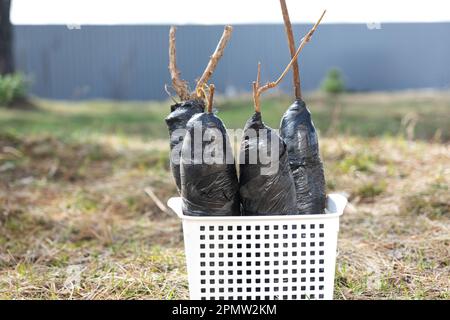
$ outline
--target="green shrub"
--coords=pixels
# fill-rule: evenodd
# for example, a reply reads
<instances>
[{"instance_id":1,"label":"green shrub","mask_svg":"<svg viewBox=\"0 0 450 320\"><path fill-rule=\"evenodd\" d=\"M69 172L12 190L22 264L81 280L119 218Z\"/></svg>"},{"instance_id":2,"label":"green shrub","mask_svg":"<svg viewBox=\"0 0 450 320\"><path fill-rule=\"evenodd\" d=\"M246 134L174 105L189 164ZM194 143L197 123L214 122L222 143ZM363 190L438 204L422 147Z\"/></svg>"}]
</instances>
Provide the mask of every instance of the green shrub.
<instances>
[{"instance_id":1,"label":"green shrub","mask_svg":"<svg viewBox=\"0 0 450 320\"><path fill-rule=\"evenodd\" d=\"M345 83L343 79L342 74L340 70L336 68L332 68L334 69L329 70L321 85L321 89L327 93L332 94L337 94L341 93L345 91Z\"/></svg>"},{"instance_id":2,"label":"green shrub","mask_svg":"<svg viewBox=\"0 0 450 320\"><path fill-rule=\"evenodd\" d=\"M12 74L0 75L0 106L5 106L9 105L15 101L26 97L28 87L27 86L27 82L24 76L19 73L15 73L17 74Z\"/></svg>"}]
</instances>

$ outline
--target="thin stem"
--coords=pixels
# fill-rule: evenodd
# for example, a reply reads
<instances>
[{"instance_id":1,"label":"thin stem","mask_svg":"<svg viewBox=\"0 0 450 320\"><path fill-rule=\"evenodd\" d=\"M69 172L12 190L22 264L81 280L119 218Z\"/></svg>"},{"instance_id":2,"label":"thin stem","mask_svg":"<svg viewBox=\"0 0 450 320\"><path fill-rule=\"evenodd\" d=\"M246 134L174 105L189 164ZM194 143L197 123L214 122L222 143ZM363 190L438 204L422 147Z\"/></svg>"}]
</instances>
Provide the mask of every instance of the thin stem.
<instances>
[{"instance_id":1,"label":"thin stem","mask_svg":"<svg viewBox=\"0 0 450 320\"><path fill-rule=\"evenodd\" d=\"M325 9L320 18L310 31L306 35L302 40L300 45L295 54L283 72L275 82L267 82L264 86L260 86L260 63L258 63L258 68L257 81L253 83L253 95L255 111L260 113L260 95L264 92L271 88L276 87L282 80L300 53L307 42L309 42L313 34L317 28L326 12Z\"/></svg>"},{"instance_id":2,"label":"thin stem","mask_svg":"<svg viewBox=\"0 0 450 320\"><path fill-rule=\"evenodd\" d=\"M167 84L165 84L164 87L164 89L167 94L172 100L174 103L178 103L173 97L169 90L169 88Z\"/></svg>"},{"instance_id":3,"label":"thin stem","mask_svg":"<svg viewBox=\"0 0 450 320\"><path fill-rule=\"evenodd\" d=\"M169 33L169 69L173 86L174 89L182 101L188 100L190 96L188 88L188 83L180 78L180 73L177 67L176 60L176 27L172 26Z\"/></svg>"},{"instance_id":4,"label":"thin stem","mask_svg":"<svg viewBox=\"0 0 450 320\"><path fill-rule=\"evenodd\" d=\"M194 93L198 93L198 88L202 88L208 81L212 75L215 70L220 59L223 56L224 50L231 37L232 30L233 30L232 26L227 25L224 29L222 36L213 54L210 59L208 64L200 79L198 80L196 88Z\"/></svg>"},{"instance_id":5,"label":"thin stem","mask_svg":"<svg viewBox=\"0 0 450 320\"><path fill-rule=\"evenodd\" d=\"M297 58L300 53L304 47L310 40L313 34L316 30L326 12L326 10L324 10L324 11L319 19L313 27L306 35L302 40L301 43L294 56L289 63L283 72L275 82L269 82L265 85L261 87L259 87L258 92L259 95L263 92L269 89L277 86L282 80L289 70L289 69Z\"/></svg>"},{"instance_id":6,"label":"thin stem","mask_svg":"<svg viewBox=\"0 0 450 320\"><path fill-rule=\"evenodd\" d=\"M258 89L258 85L256 81L253 81L252 83L253 93L253 97L255 112L260 112L259 97L257 94Z\"/></svg>"},{"instance_id":7,"label":"thin stem","mask_svg":"<svg viewBox=\"0 0 450 320\"><path fill-rule=\"evenodd\" d=\"M275 86L279 84L286 74L291 66L296 61L299 54L307 43L309 42L313 34L316 30L326 12L326 10L324 10L321 16L314 26L313 27L306 35L302 40L300 45L295 54L292 58L290 62L285 69L278 79L275 82Z\"/></svg>"},{"instance_id":8,"label":"thin stem","mask_svg":"<svg viewBox=\"0 0 450 320\"><path fill-rule=\"evenodd\" d=\"M215 91L215 87L214 84L210 84L209 87L209 93L207 109L208 113L212 113L213 100Z\"/></svg>"},{"instance_id":9,"label":"thin stem","mask_svg":"<svg viewBox=\"0 0 450 320\"><path fill-rule=\"evenodd\" d=\"M288 42L291 58L293 58L295 54L296 50L295 42L291 23L287 6L285 0L280 0L280 3L284 22L285 28L285 32L287 36ZM294 91L296 99L302 99L301 86L299 68L298 64L298 60L295 60L292 66L293 77Z\"/></svg>"},{"instance_id":10,"label":"thin stem","mask_svg":"<svg viewBox=\"0 0 450 320\"><path fill-rule=\"evenodd\" d=\"M261 71L261 64L262 63L258 62L257 77L256 82L254 82L252 83L253 89L253 95L255 112L261 112L259 95L258 92L259 87L260 83Z\"/></svg>"},{"instance_id":11,"label":"thin stem","mask_svg":"<svg viewBox=\"0 0 450 320\"><path fill-rule=\"evenodd\" d=\"M258 62L257 73L257 77L256 81L258 86L260 85L261 73L261 64L262 63Z\"/></svg>"}]
</instances>

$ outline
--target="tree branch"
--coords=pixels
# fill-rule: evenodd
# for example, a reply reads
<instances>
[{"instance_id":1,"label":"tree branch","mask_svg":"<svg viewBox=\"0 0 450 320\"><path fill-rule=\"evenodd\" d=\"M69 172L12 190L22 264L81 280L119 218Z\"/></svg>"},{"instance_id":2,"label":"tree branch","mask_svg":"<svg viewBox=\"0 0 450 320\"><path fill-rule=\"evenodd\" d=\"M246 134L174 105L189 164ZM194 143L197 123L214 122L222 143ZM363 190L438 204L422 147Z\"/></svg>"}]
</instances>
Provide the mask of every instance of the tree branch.
<instances>
[{"instance_id":1,"label":"tree branch","mask_svg":"<svg viewBox=\"0 0 450 320\"><path fill-rule=\"evenodd\" d=\"M289 14L285 0L280 0L280 3L284 22L285 28L285 32L287 36L288 42L291 58L293 58L295 54L296 50L295 42L291 23L290 19ZM302 95L301 91L300 76L298 62L296 59L292 66L294 90L296 99L301 99Z\"/></svg>"},{"instance_id":2,"label":"tree branch","mask_svg":"<svg viewBox=\"0 0 450 320\"><path fill-rule=\"evenodd\" d=\"M269 89L276 87L282 80L287 73L289 69L296 60L298 56L304 47L310 40L313 34L316 30L327 10L324 11L319 19L310 31L303 37L300 45L295 54L283 72L275 82L267 82L264 86L260 86L259 82L260 76L260 64L258 64L258 72L256 86L254 81L253 85L254 92L253 94L255 106L255 111L260 110L260 99L261 94Z\"/></svg>"},{"instance_id":3,"label":"tree branch","mask_svg":"<svg viewBox=\"0 0 450 320\"><path fill-rule=\"evenodd\" d=\"M209 95L208 99L207 108L208 113L212 113L213 100L215 91L215 87L214 84L210 84L209 87Z\"/></svg>"},{"instance_id":4,"label":"tree branch","mask_svg":"<svg viewBox=\"0 0 450 320\"><path fill-rule=\"evenodd\" d=\"M176 31L176 27L172 26L169 33L169 69L171 77L173 87L175 91L178 95L182 101L188 100L190 96L188 88L188 83L180 78L180 73L177 67L176 62L176 37L175 35Z\"/></svg>"},{"instance_id":5,"label":"tree branch","mask_svg":"<svg viewBox=\"0 0 450 320\"><path fill-rule=\"evenodd\" d=\"M320 18L319 19L310 31L302 38L301 43L295 54L292 58L290 62L285 69L278 79L273 83L271 84L268 83L269 88L278 85L284 77L294 62L296 61L299 54L307 43L310 41L312 36L316 30L318 26L322 20L326 12L326 10L324 10Z\"/></svg>"},{"instance_id":6,"label":"tree branch","mask_svg":"<svg viewBox=\"0 0 450 320\"><path fill-rule=\"evenodd\" d=\"M225 47L230 39L232 31L232 26L227 25L224 29L222 36L206 68L201 77L198 81L194 93L199 93L198 89L203 87L208 81L212 75L215 70L220 59L223 55Z\"/></svg>"},{"instance_id":7,"label":"tree branch","mask_svg":"<svg viewBox=\"0 0 450 320\"><path fill-rule=\"evenodd\" d=\"M261 65L260 61L259 63L258 61L258 68L256 82L255 80L252 84L253 90L253 98L254 102L255 112L261 112L260 103L260 101L258 91L260 84Z\"/></svg>"}]
</instances>

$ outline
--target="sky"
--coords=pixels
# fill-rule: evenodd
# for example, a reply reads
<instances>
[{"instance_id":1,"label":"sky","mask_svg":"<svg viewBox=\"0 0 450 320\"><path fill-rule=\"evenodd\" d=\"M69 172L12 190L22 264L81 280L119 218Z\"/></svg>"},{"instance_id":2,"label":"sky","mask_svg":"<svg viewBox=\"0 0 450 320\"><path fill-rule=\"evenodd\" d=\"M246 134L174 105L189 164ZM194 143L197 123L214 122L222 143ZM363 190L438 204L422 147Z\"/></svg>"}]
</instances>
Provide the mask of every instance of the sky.
<instances>
[{"instance_id":1,"label":"sky","mask_svg":"<svg viewBox=\"0 0 450 320\"><path fill-rule=\"evenodd\" d=\"M73 24L77 25L94 24L236 24L261 23L282 23L279 4L279 0L125 0L13 0L11 12L11 19L14 24ZM398 22L450 22L450 0L315 0L304 1L300 0L286 0L293 23L311 23L318 19L324 8L328 11L322 23L375 23Z\"/></svg>"}]
</instances>

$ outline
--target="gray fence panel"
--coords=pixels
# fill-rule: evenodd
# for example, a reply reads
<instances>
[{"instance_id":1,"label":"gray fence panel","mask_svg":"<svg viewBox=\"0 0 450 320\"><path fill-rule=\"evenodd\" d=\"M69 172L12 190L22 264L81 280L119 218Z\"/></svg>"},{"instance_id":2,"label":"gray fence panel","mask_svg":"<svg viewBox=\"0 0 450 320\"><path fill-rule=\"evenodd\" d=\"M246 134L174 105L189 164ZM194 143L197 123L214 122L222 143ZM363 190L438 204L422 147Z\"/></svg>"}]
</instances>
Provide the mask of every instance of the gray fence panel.
<instances>
[{"instance_id":1,"label":"gray fence panel","mask_svg":"<svg viewBox=\"0 0 450 320\"><path fill-rule=\"evenodd\" d=\"M80 30L70 30L65 26L33 26L19 25L14 27L15 39L15 56L17 68L33 77L32 93L41 97L59 99L81 99L100 98L132 100L165 99L164 84L170 82L167 66L168 62L168 26L123 25L119 26L81 26ZM343 70L348 87L353 90L395 90L421 88L450 88L450 41L446 41L450 35L450 23L411 24L382 24L380 29L370 29L364 24L328 24L320 26L312 41L300 56L301 77L305 91L316 89L328 70L334 66ZM219 92L237 92L250 91L251 82L255 79L257 60L262 62L262 79L266 81L276 78L290 58L282 25L240 25L235 27L230 44L213 78ZM223 26L180 26L177 33L178 59L183 78L194 84L194 80L200 76L223 30ZM307 25L294 25L294 31L298 40L307 32ZM281 89L290 90L290 80L283 82Z\"/></svg>"}]
</instances>

